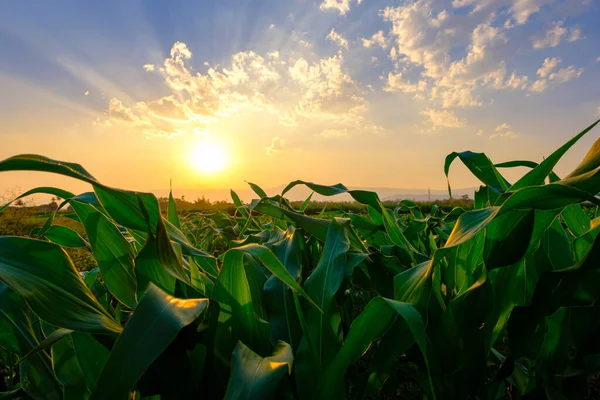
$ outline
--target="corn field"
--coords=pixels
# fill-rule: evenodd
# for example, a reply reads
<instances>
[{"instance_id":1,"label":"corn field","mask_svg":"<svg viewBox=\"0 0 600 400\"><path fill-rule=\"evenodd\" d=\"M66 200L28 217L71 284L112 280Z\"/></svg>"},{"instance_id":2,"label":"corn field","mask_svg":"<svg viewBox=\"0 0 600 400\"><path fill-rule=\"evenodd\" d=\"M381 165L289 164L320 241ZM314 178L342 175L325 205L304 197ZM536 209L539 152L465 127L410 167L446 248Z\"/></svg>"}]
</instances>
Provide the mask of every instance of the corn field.
<instances>
[{"instance_id":1,"label":"corn field","mask_svg":"<svg viewBox=\"0 0 600 400\"><path fill-rule=\"evenodd\" d=\"M457 208L448 213L434 207L426 216L414 202L402 201L392 211L384 207L376 193L299 181L291 182L279 196L269 197L258 185L250 184L258 199L244 205L232 190L237 213L204 212L179 217L172 197L163 214L154 195L112 188L100 183L81 166L36 155L19 155L0 162L0 171L46 171L90 183L94 191L77 195L58 188L40 186L18 197L41 193L60 197L85 234L53 223L58 211L28 237L0 236L0 375L1 399L297 399L423 398L430 399L591 399L590 379L600 372L600 212L600 140L594 144L580 164L562 179L553 170L560 159L596 122L539 163L520 160L495 164L483 153L466 152L449 154L445 162L446 177L457 158L481 181L472 210ZM322 218L304 215L311 197L296 209L284 196L296 185L306 185L317 194L329 196L346 193L369 209L367 214L340 213L336 218ZM88 249L98 267L80 272L64 248ZM512 185L501 175L502 169L527 166L528 172Z\"/></svg>"}]
</instances>

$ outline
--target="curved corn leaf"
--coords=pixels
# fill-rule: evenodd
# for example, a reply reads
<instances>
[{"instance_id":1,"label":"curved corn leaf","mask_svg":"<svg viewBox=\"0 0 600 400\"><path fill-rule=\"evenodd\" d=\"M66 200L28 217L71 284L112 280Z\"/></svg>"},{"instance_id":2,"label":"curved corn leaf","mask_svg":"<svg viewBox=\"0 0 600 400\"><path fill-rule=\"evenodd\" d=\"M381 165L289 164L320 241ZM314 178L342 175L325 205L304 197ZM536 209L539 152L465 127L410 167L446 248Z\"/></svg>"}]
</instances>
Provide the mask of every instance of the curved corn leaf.
<instances>
[{"instance_id":1,"label":"curved corn leaf","mask_svg":"<svg viewBox=\"0 0 600 400\"><path fill-rule=\"evenodd\" d=\"M346 391L343 386L345 373L348 367L357 360L369 347L371 343L383 336L389 327L397 319L409 328L407 334L411 337L404 344L406 350L415 341L422 354L428 369L428 360L425 327L422 317L413 305L379 297L370 301L368 305L353 322L345 342L343 346L331 364L326 370L315 398L326 399L338 398L342 399L346 398ZM430 379L430 390L433 399L437 398ZM403 338L396 338L399 342Z\"/></svg>"},{"instance_id":2,"label":"curved corn leaf","mask_svg":"<svg viewBox=\"0 0 600 400\"><path fill-rule=\"evenodd\" d=\"M33 194L48 194L60 197L66 200L76 196L72 193L59 188L51 187L38 187L25 192L12 200L0 207L0 212L1 212L8 207L13 203L18 200Z\"/></svg>"},{"instance_id":3,"label":"curved corn leaf","mask_svg":"<svg viewBox=\"0 0 600 400\"><path fill-rule=\"evenodd\" d=\"M445 160L444 170L448 183L448 188L449 196L452 197L452 195L449 178L449 172L450 166L454 160L458 157L465 165L480 181L484 183L490 188L499 193L505 192L510 186L510 185L497 169L487 156L483 153L476 153L469 151L463 152L454 152L448 155Z\"/></svg>"},{"instance_id":4,"label":"curved corn leaf","mask_svg":"<svg viewBox=\"0 0 600 400\"><path fill-rule=\"evenodd\" d=\"M552 171L558 162L567 151L581 138L598 124L599 120L588 127L554 152L541 163L530 171L520 179L511 187L511 191L515 191L525 187L543 184L544 180ZM600 154L596 155L595 153L600 150L600 144L597 150L592 149L586 158L578 168L574 171L573 175L577 175L584 171L588 172L593 165L600 166ZM598 165L593 161L595 157L598 157Z\"/></svg>"},{"instance_id":5,"label":"curved corn leaf","mask_svg":"<svg viewBox=\"0 0 600 400\"><path fill-rule=\"evenodd\" d=\"M88 216L85 222L86 232L91 244L92 251L97 262L104 282L109 291L121 302L131 309L135 309L137 304L136 287L137 285L134 270L133 253L130 245L120 232L115 225L110 222L104 215L99 212L94 212Z\"/></svg>"},{"instance_id":6,"label":"curved corn leaf","mask_svg":"<svg viewBox=\"0 0 600 400\"><path fill-rule=\"evenodd\" d=\"M86 286L67 255L60 247L54 244L33 239L14 237L0 237L0 279L4 282L13 290L25 298L32 309L39 317L54 325L75 330L101 333L120 332L121 328L97 301Z\"/></svg>"},{"instance_id":7,"label":"curved corn leaf","mask_svg":"<svg viewBox=\"0 0 600 400\"><path fill-rule=\"evenodd\" d=\"M81 247L89 248L90 245L76 232L72 229L68 227L57 225L51 225L43 234L43 236L50 241L59 245L63 247L76 248L83 248Z\"/></svg>"},{"instance_id":8,"label":"curved corn leaf","mask_svg":"<svg viewBox=\"0 0 600 400\"><path fill-rule=\"evenodd\" d=\"M195 321L207 307L208 299L192 299L186 300L175 298L166 294L154 285L150 285L135 311L114 345L99 378L92 392L90 399L127 399L132 388L148 367L167 347L175 338L181 329Z\"/></svg>"},{"instance_id":9,"label":"curved corn leaf","mask_svg":"<svg viewBox=\"0 0 600 400\"><path fill-rule=\"evenodd\" d=\"M62 389L57 381L52 368L52 361L46 352L39 352L26 359L27 354L33 352L40 344L33 328L34 319L23 297L13 291L6 285L0 282L0 348L6 349L22 357L20 364L21 385L25 392L34 399L62 399Z\"/></svg>"},{"instance_id":10,"label":"curved corn leaf","mask_svg":"<svg viewBox=\"0 0 600 400\"><path fill-rule=\"evenodd\" d=\"M224 399L251 399L260 400L269 398L276 392L278 383L287 375L291 374L293 359L293 355L290 345L284 342L278 342L272 356L264 358L255 353L249 348L241 342L238 342L232 354L232 372Z\"/></svg>"}]
</instances>

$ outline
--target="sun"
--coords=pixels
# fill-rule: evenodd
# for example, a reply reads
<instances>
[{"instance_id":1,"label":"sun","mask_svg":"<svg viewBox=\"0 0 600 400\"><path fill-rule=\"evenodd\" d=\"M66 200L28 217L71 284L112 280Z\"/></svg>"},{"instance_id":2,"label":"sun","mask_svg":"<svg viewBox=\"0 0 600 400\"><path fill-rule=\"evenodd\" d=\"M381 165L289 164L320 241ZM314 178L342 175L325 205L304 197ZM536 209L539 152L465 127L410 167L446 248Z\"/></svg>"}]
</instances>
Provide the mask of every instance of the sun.
<instances>
[{"instance_id":1,"label":"sun","mask_svg":"<svg viewBox=\"0 0 600 400\"><path fill-rule=\"evenodd\" d=\"M218 173L227 167L229 160L228 154L220 144L212 141L202 141L192 145L190 152L190 165L196 170L203 173L210 174Z\"/></svg>"}]
</instances>

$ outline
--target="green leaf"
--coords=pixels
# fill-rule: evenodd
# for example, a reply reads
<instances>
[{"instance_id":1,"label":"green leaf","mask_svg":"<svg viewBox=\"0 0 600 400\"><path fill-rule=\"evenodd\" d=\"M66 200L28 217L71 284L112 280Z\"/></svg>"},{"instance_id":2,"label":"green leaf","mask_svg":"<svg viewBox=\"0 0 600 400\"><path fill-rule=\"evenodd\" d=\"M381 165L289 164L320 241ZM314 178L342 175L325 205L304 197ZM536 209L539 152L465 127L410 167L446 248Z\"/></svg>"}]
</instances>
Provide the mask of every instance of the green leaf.
<instances>
[{"instance_id":1,"label":"green leaf","mask_svg":"<svg viewBox=\"0 0 600 400\"><path fill-rule=\"evenodd\" d=\"M535 214L534 210L515 210L499 216L487 225L486 230L484 254L487 269L492 269L507 266L515 263L525 256L525 252L527 251L534 228L534 220Z\"/></svg>"},{"instance_id":2,"label":"green leaf","mask_svg":"<svg viewBox=\"0 0 600 400\"><path fill-rule=\"evenodd\" d=\"M315 192L311 192L311 193L303 202L299 210L300 212L304 212L310 203L311 200L314 193Z\"/></svg>"},{"instance_id":3,"label":"green leaf","mask_svg":"<svg viewBox=\"0 0 600 400\"><path fill-rule=\"evenodd\" d=\"M351 364L357 361L364 352L369 348L370 344L384 335L387 330L397 319L409 328L410 339L397 338L395 339L403 342L405 351L415 341L424 358L426 365L428 365L426 336L424 323L422 317L413 305L379 297L369 301L367 306L362 312L352 323L350 330L342 348L326 371L323 377L315 398L328 399L336 398L345 399L347 391L343 386L346 371ZM430 389L435 400L435 396L432 385Z\"/></svg>"},{"instance_id":4,"label":"green leaf","mask_svg":"<svg viewBox=\"0 0 600 400\"><path fill-rule=\"evenodd\" d=\"M14 202L20 199L28 196L34 194L48 194L60 197L66 200L76 196L72 193L58 188L52 187L37 187L26 192L18 196L12 200L0 207L0 212L1 212L8 207Z\"/></svg>"},{"instance_id":5,"label":"green leaf","mask_svg":"<svg viewBox=\"0 0 600 400\"><path fill-rule=\"evenodd\" d=\"M13 291L6 285L0 282L0 348L6 349L22 357L40 345L33 328L33 317L23 297ZM21 384L26 393L36 399L62 399L62 391L52 369L52 361L46 352L39 352L26 359L21 361L20 366Z\"/></svg>"},{"instance_id":6,"label":"green leaf","mask_svg":"<svg viewBox=\"0 0 600 400\"><path fill-rule=\"evenodd\" d=\"M566 178L574 177L591 171L596 169L600 164L600 139L597 139L581 162ZM586 133L590 130L596 125L600 122L600 120L598 120L580 134L578 136Z\"/></svg>"},{"instance_id":7,"label":"green leaf","mask_svg":"<svg viewBox=\"0 0 600 400\"><path fill-rule=\"evenodd\" d=\"M578 237L583 235L590 230L590 226L591 222L590 219L580 205L574 205L576 204L565 207L562 211L561 215L567 226L573 235L573 236Z\"/></svg>"},{"instance_id":8,"label":"green leaf","mask_svg":"<svg viewBox=\"0 0 600 400\"><path fill-rule=\"evenodd\" d=\"M450 166L454 160L458 157L473 174L481 181L497 192L502 193L508 189L510 185L506 180L499 172L487 156L483 153L475 153L470 151L460 152L461 153L454 152L448 155L445 160L444 171L448 181L448 189L450 197L452 196L449 178L449 172Z\"/></svg>"},{"instance_id":9,"label":"green leaf","mask_svg":"<svg viewBox=\"0 0 600 400\"><path fill-rule=\"evenodd\" d=\"M166 294L154 285L150 285L141 301L111 350L109 357L95 386L90 399L127 399L132 388L145 371L172 342L182 328L194 322L207 307L209 299L192 299L186 300L175 298Z\"/></svg>"},{"instance_id":10,"label":"green leaf","mask_svg":"<svg viewBox=\"0 0 600 400\"><path fill-rule=\"evenodd\" d=\"M552 171L558 162L569 149L581 138L598 124L599 120L594 123L566 143L554 152L541 163L530 171L520 179L511 187L511 191L515 191L525 187L539 185L543 184L544 180ZM581 172L586 172L594 168L588 169L594 165L598 166L600 163L596 164L593 161L595 157L599 157L597 162L600 162L600 154L596 154L600 149L600 143L596 149L592 148L580 166L574 171L572 175L577 175Z\"/></svg>"},{"instance_id":11,"label":"green leaf","mask_svg":"<svg viewBox=\"0 0 600 400\"><path fill-rule=\"evenodd\" d=\"M335 296L344 279L350 245L348 237L349 220L336 218L331 221L328 231L324 249L318 264L305 283L305 289L309 296L313 298L322 312L314 307L309 307L306 311L306 321L309 329L304 334L296 355L296 379L304 384L298 388L301 397L310 397L319 384L324 371L334 359L342 344L341 318Z\"/></svg>"},{"instance_id":12,"label":"green leaf","mask_svg":"<svg viewBox=\"0 0 600 400\"><path fill-rule=\"evenodd\" d=\"M229 357L238 340L249 344L253 349L264 356L269 350L269 335L270 327L268 323L262 320L255 314L252 295L244 265L244 253L231 250L225 253L221 270L214 287L211 297L219 303L220 309L216 330L215 351L220 359L225 362Z\"/></svg>"},{"instance_id":13,"label":"green leaf","mask_svg":"<svg viewBox=\"0 0 600 400\"><path fill-rule=\"evenodd\" d=\"M273 252L266 247L256 244L249 244L244 246L235 248L228 251L229 252L242 252L256 257L262 264L267 269L282 282L305 298L319 310L319 306L296 281L290 273L273 253Z\"/></svg>"},{"instance_id":14,"label":"green leaf","mask_svg":"<svg viewBox=\"0 0 600 400\"><path fill-rule=\"evenodd\" d=\"M279 341L275 347L273 356L263 358L254 352L241 342L238 342L232 354L232 372L224 399L253 399L260 400L272 397L276 392L279 382L287 375L291 374L293 359L292 349L289 344Z\"/></svg>"},{"instance_id":15,"label":"green leaf","mask_svg":"<svg viewBox=\"0 0 600 400\"><path fill-rule=\"evenodd\" d=\"M39 317L54 325L70 329L98 333L120 332L121 328L97 301L84 283L66 253L57 245L47 242L27 238L9 237L0 237L0 280L4 281L9 287L24 298Z\"/></svg>"},{"instance_id":16,"label":"green leaf","mask_svg":"<svg viewBox=\"0 0 600 400\"><path fill-rule=\"evenodd\" d=\"M50 241L64 247L75 248L89 247L89 244L76 232L70 228L64 226L56 225L51 225L43 234L43 236Z\"/></svg>"},{"instance_id":17,"label":"green leaf","mask_svg":"<svg viewBox=\"0 0 600 400\"><path fill-rule=\"evenodd\" d=\"M96 179L80 165L75 163L71 163L54 160L43 156L31 154L22 154L0 161L0 171L30 171L51 172L75 178L92 184L98 183Z\"/></svg>"},{"instance_id":18,"label":"green leaf","mask_svg":"<svg viewBox=\"0 0 600 400\"><path fill-rule=\"evenodd\" d=\"M268 197L265 191L257 185L253 183L249 182L247 182L253 191L262 199Z\"/></svg>"},{"instance_id":19,"label":"green leaf","mask_svg":"<svg viewBox=\"0 0 600 400\"><path fill-rule=\"evenodd\" d=\"M104 283L111 293L121 302L131 309L135 309L137 302L137 284L134 270L133 253L130 245L114 224L109 221L104 215L99 212L94 212L86 219L85 224L86 232L91 244L92 251L100 269Z\"/></svg>"},{"instance_id":20,"label":"green leaf","mask_svg":"<svg viewBox=\"0 0 600 400\"><path fill-rule=\"evenodd\" d=\"M168 207L167 214L167 218L171 224L172 224L179 229L181 229L179 217L177 213L176 204L172 194L172 190L170 190L169 195Z\"/></svg>"},{"instance_id":21,"label":"green leaf","mask_svg":"<svg viewBox=\"0 0 600 400\"><path fill-rule=\"evenodd\" d=\"M301 335L301 328L294 307L291 289L273 274L267 281L264 286L265 303L268 319L272 326L271 333L271 342L275 343L280 340L290 344L292 350L296 350L299 344ZM302 231L296 230L290 226L288 235L282 240L272 245L271 249L282 263L295 281L300 278L302 263L302 251L301 247Z\"/></svg>"}]
</instances>

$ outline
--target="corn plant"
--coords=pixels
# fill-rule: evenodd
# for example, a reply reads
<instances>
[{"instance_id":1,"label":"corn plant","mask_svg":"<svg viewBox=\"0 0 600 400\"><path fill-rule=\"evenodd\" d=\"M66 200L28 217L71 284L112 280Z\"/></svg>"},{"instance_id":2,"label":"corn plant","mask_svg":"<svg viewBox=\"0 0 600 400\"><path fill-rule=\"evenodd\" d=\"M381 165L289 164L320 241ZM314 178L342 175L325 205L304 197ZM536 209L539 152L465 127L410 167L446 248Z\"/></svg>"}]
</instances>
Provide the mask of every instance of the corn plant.
<instances>
[{"instance_id":1,"label":"corn plant","mask_svg":"<svg viewBox=\"0 0 600 400\"><path fill-rule=\"evenodd\" d=\"M58 210L28 237L0 236L0 378L0 399L58 399L293 398L306 399L407 397L434 399L585 399L590 377L600 372L600 238L600 218L596 217L600 187L600 141L596 142L579 165L563 179L553 172L558 161L596 122L541 162L517 161L493 164L484 153L452 153L446 158L445 174L457 158L481 181L472 210L457 208L448 213L435 207L426 215L411 201L400 202L394 211L385 208L376 193L298 181L290 183L280 195L270 197L257 185L249 184L259 198L244 205L235 192L230 193L238 209L234 216L217 212L189 214L180 219L172 195L164 214L154 195L111 188L98 181L81 166L36 155L19 155L0 162L0 171L44 171L63 175L92 184L93 192L76 195L56 187L39 187L16 198L42 192L63 199ZM295 209L284 195L299 184L327 197L345 193L368 208L366 214L343 213L325 219L304 214L311 198ZM82 248L94 257L97 267L80 273L65 249ZM58 211L70 205L81 232L54 223ZM530 171L511 185L499 171L514 167L530 167Z\"/></svg>"}]
</instances>

